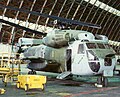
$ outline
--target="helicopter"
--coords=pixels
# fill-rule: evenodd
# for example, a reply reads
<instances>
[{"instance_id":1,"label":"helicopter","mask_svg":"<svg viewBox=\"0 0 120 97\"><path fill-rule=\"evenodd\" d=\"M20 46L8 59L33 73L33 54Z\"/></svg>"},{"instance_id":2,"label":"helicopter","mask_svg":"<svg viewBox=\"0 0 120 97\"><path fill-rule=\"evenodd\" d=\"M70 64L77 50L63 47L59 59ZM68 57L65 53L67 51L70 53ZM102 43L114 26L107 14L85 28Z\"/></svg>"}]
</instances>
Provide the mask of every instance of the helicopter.
<instances>
[{"instance_id":1,"label":"helicopter","mask_svg":"<svg viewBox=\"0 0 120 97\"><path fill-rule=\"evenodd\" d=\"M97 84L104 85L102 86L106 86L108 85L108 81L107 77L109 77L113 76L113 72L115 65L115 51L109 46L108 41L108 37L107 37L103 35L94 35L90 32L81 30L64 29L64 27L63 27L59 29L54 29L50 32L48 33L44 33L27 28L10 22L2 19L0 19L0 22L23 29L27 31L31 31L33 33L38 33L44 36L43 39L22 38L21 37L18 41L19 47L18 53L22 53L23 57L21 59L26 61L28 65L26 67L32 70L27 73L30 74L36 74L36 71L45 71L56 72L61 73L56 77L59 79L63 79L71 75L84 76L92 75L91 76L101 75L97 80ZM7 6L2 6L5 8L18 11L30 13L36 15L40 15L44 17L51 18L57 20L63 21L64 23L87 26L95 28L101 28L100 26L93 24L85 23L75 20L65 19L60 17L39 13L37 12L27 11L20 9Z\"/></svg>"},{"instance_id":2,"label":"helicopter","mask_svg":"<svg viewBox=\"0 0 120 97\"><path fill-rule=\"evenodd\" d=\"M78 30L54 30L41 40L41 44L34 46L29 47L29 44L35 43L36 40L32 39L22 38L20 38L18 43L22 45L23 47L23 53L24 57L21 59L26 60L27 60L28 64L28 68L32 70L27 73L30 74L36 74L35 70L36 71L43 71L54 72L58 72L61 74L57 76L58 79L62 79L70 75L78 75L82 76L91 75L102 75L102 77L98 78L98 83L104 85L102 86L107 86L107 77L109 76L113 76L113 72L115 65L115 53L113 49L109 46L107 37L104 36L102 36L106 38L103 40L95 39L95 36L91 33L86 31ZM26 47L28 42L28 47L26 48L24 48L24 44ZM73 33L74 31L74 35Z\"/></svg>"}]
</instances>

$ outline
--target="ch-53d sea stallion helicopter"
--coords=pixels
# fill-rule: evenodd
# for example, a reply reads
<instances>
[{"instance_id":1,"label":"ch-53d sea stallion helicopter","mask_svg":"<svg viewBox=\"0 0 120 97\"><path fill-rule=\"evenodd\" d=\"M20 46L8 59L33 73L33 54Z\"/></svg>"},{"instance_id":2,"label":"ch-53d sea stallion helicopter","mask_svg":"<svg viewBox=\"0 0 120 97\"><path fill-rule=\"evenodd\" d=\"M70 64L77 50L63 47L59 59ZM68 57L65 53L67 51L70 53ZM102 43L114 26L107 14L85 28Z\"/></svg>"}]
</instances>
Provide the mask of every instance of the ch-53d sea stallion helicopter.
<instances>
[{"instance_id":1,"label":"ch-53d sea stallion helicopter","mask_svg":"<svg viewBox=\"0 0 120 97\"><path fill-rule=\"evenodd\" d=\"M91 32L79 30L63 29L57 29L55 30L50 31L52 32L47 33L43 39L36 39L20 38L18 42L20 46L20 49L24 55L22 59L27 60L28 64L28 68L32 70L27 73L32 74L36 74L35 70L36 71L42 71L40 70L57 72L61 73L57 76L58 79L62 79L70 75L78 75L82 76L91 75L102 75L97 79L97 83L107 87L108 81L107 77L112 76L113 76L113 72L115 65L115 53L113 49L109 46L107 37L102 35L93 35ZM30 13L36 15L40 15L44 17L50 18L66 22L71 24L82 25L96 28L100 28L99 26L92 24L80 22L75 20L65 19L60 17L48 15L36 12L30 11L26 11L21 9L5 6L0 5L2 7L14 10ZM0 22L8 24L17 27L30 31L44 35L44 33L41 33L19 25L0 19ZM32 45L36 45L37 43L37 46L29 46ZM28 47L24 49L24 46Z\"/></svg>"}]
</instances>

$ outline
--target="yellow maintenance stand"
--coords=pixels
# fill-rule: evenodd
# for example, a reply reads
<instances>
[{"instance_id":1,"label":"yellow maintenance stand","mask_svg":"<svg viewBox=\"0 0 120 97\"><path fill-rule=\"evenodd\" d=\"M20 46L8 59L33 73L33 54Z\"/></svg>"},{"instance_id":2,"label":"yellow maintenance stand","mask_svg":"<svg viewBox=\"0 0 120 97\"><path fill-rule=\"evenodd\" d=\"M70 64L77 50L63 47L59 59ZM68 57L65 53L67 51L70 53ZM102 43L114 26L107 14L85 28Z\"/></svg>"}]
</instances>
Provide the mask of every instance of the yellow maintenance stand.
<instances>
[{"instance_id":1,"label":"yellow maintenance stand","mask_svg":"<svg viewBox=\"0 0 120 97\"><path fill-rule=\"evenodd\" d=\"M36 89L37 88L38 89L39 88L43 90L45 89L46 80L46 76L38 75L18 75L17 88L21 88L25 89L25 91L29 90L30 89Z\"/></svg>"},{"instance_id":2,"label":"yellow maintenance stand","mask_svg":"<svg viewBox=\"0 0 120 97\"><path fill-rule=\"evenodd\" d=\"M16 79L17 77L20 72L20 66L21 60L15 58L16 54L14 53L0 53L0 76L2 76L2 80L5 86L7 86L7 82L11 82L14 81L15 77Z\"/></svg>"}]
</instances>

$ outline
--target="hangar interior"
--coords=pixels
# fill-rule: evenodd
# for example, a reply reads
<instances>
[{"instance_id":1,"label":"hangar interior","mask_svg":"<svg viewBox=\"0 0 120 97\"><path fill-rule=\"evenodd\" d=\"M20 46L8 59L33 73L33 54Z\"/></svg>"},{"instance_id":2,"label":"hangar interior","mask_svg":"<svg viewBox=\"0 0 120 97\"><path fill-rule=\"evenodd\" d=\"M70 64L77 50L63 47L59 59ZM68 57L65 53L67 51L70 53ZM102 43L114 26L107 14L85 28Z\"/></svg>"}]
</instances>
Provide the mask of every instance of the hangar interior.
<instances>
[{"instance_id":1,"label":"hangar interior","mask_svg":"<svg viewBox=\"0 0 120 97\"><path fill-rule=\"evenodd\" d=\"M74 20L90 23L100 25L101 27L101 29L94 28L83 26L74 25L70 25L71 29L76 29L89 31L93 33L94 34L100 34L105 35L109 38L108 39L112 41L112 46L115 50L118 55L120 51L119 52L120 43L119 45L120 39L120 4L119 0L0 0L0 5L17 8L22 8L20 9L26 10L33 11L50 15L52 15L69 19ZM35 30L45 33L48 33L49 30L54 27L53 22L54 20L50 18L46 18L41 16L34 15L29 13L12 10L8 8L3 8L5 7L0 6L0 19L3 19L32 29ZM38 34L34 34L19 28L7 25L1 23L0 30L0 42L3 43L11 43L11 41L15 41L13 42L16 43L20 37L38 38L42 38L42 36Z\"/></svg>"},{"instance_id":2,"label":"hangar interior","mask_svg":"<svg viewBox=\"0 0 120 97\"><path fill-rule=\"evenodd\" d=\"M120 79L120 64L119 66L120 60L120 0L0 0L0 52L1 56L0 57L0 74L2 74L3 78L1 77L3 83L0 86L2 88L7 85L8 80L9 76L12 80L13 75L18 76L22 72L27 73L26 77L33 74L40 74L42 72L36 73L37 69L44 71L44 68L55 71L55 67L58 71L62 70L60 75L55 74L57 77L62 79L70 75L71 77L71 68L74 69L74 72L79 71L85 73L89 70L88 76L90 74L94 75L95 73L101 76L97 79L98 76L93 76L94 78L91 77L86 80L85 81L89 83L84 83L84 80L80 83L75 80L66 80L59 81L61 80L52 79L48 80L47 87L48 88L46 92L33 92L26 93L21 90L16 89L21 87L20 86L19 82L16 83L17 88L13 87L11 94L11 87L4 88L7 90L5 97L7 95L11 97L18 97L24 94L26 96L40 96L38 95L49 97L66 97L86 95L90 97L91 95L95 97L96 95L99 96L112 97L118 95L120 95L119 91L120 85L119 87ZM74 31L82 30L88 32L92 32L88 34L90 35L104 35L108 37L109 41L106 41L110 44L100 43L104 46L102 49L98 46L95 46L97 53L93 52L92 50L88 48L88 52L86 57L84 51L84 58L81 56L77 56L77 54L80 55L78 51L77 53L74 59L74 64L72 64L73 59L72 58L72 50L76 47L77 49L76 44L71 46L72 49L67 48L70 41L67 41L67 45L66 48L62 47L60 49L61 52L59 52L58 48L53 47L46 47L49 46L42 43L42 46L36 50L35 46L32 47L31 45L24 49L24 46L18 47L24 51L28 50L28 55L25 53L27 57L24 57L23 60L29 59L30 64L24 63L19 57L18 53L7 55L8 53L3 56L4 52L12 52L13 48L18 42L19 38L28 38L36 40L40 44L44 36L42 35L49 33L55 29L58 30L58 26L55 24L56 22L70 28L66 32L71 30ZM66 21L72 21L72 20L83 23L80 25L75 25L70 22L66 24ZM93 87L93 83L97 80L97 84L100 89ZM82 25L87 23L95 25L94 27ZM45 81L41 86L43 90L46 82L46 77L44 77ZM54 17L61 18L62 21L55 21ZM79 77L81 77L80 73L76 73L76 77L80 81ZM27 67L30 66L36 67L29 71L30 68ZM112 84L109 85L111 87L107 87L108 85L108 79ZM29 86L25 84L26 88L24 87L26 91ZM37 53L42 56L36 58ZM13 65L19 66L15 69ZM83 49L79 48L82 54ZM56 55L52 55L56 50ZM118 65L119 70L115 69ZM64 32L61 28L59 31ZM81 38L80 42L84 43ZM20 66L24 65L21 70ZM97 42L101 42L99 38ZM98 60L97 54L100 56ZM72 68L73 65L77 68ZM63 22L64 19L68 19L67 20ZM32 31L36 32L38 33L32 33ZM84 62L80 64L81 60ZM117 75L113 76L115 72ZM37 82L36 87L39 86ZM118 57L118 63L116 62ZM59 71L54 73L60 73ZM108 90L114 90L112 92ZM95 42L97 39L94 38ZM0 95L1 93L1 88L0 89ZM109 45L112 47L110 49ZM87 59L83 61L82 59ZM59 63L56 65L57 61ZM95 27L97 24L98 27ZM8 70L8 73L5 72ZM28 28L32 30L28 30ZM78 45L80 47L79 42ZM97 43L93 43L96 45ZM44 49L45 47L48 49ZM31 53L29 53L31 49ZM85 67L89 67L88 69ZM83 69L82 71L81 66ZM81 36L82 39L82 33ZM49 65L49 67L46 66ZM98 72L101 71L101 73Z\"/></svg>"}]
</instances>

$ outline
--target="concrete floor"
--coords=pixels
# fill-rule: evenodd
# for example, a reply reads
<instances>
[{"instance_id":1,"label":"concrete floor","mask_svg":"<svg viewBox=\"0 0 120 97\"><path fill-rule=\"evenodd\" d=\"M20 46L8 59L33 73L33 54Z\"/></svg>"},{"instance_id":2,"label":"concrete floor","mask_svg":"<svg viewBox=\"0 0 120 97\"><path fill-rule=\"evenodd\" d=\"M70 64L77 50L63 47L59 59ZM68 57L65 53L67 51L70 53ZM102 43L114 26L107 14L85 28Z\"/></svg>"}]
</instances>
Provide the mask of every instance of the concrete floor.
<instances>
[{"instance_id":1,"label":"concrete floor","mask_svg":"<svg viewBox=\"0 0 120 97\"><path fill-rule=\"evenodd\" d=\"M51 77L48 77L46 86L45 91L43 91L40 89L33 89L26 92L25 93L24 89L17 89L15 83L8 83L7 87L4 87L4 85L0 79L0 88L3 88L7 91L2 95L0 95L0 97L120 97L120 76L115 76L111 78L109 78L109 86L104 88L96 88L94 85L94 84L96 81L96 77L82 77L76 78L75 76L73 80L57 80L54 78L53 77L57 76L55 75L57 74L52 74L52 79ZM44 73L40 73L38 74L42 74ZM25 70L21 71L24 73L23 71ZM49 73L46 74L49 75Z\"/></svg>"}]
</instances>

